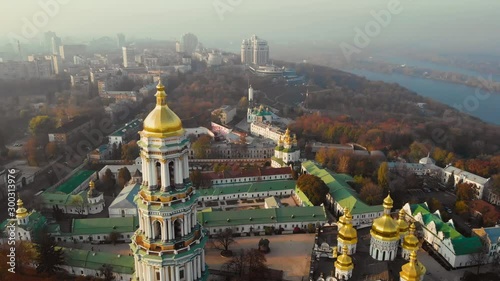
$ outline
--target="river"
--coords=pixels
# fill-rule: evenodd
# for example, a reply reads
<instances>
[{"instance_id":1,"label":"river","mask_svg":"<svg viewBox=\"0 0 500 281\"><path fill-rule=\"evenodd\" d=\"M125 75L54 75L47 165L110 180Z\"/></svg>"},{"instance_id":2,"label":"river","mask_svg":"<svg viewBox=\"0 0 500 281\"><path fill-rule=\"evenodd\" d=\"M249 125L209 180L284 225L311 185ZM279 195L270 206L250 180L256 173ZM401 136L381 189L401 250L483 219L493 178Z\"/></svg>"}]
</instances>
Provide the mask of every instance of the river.
<instances>
[{"instance_id":1,"label":"river","mask_svg":"<svg viewBox=\"0 0 500 281\"><path fill-rule=\"evenodd\" d=\"M343 71L349 72L359 76L363 76L370 80L384 81L390 83L396 83L425 97L431 98L442 103L455 107L461 107L463 112L479 118L484 121L493 124L500 125L500 93L486 93L483 89L476 93L477 89L463 85L404 75L402 74L389 74L357 69L344 69Z\"/></svg>"}]
</instances>

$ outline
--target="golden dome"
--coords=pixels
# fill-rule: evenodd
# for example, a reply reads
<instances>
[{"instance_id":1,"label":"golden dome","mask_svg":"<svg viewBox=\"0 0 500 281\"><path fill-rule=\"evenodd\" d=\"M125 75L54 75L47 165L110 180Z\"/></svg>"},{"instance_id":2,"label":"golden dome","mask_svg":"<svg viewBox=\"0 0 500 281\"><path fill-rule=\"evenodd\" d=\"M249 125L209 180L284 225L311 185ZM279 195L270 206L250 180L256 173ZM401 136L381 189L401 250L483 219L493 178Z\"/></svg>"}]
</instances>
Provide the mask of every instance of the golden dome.
<instances>
[{"instance_id":1,"label":"golden dome","mask_svg":"<svg viewBox=\"0 0 500 281\"><path fill-rule=\"evenodd\" d=\"M28 212L26 208L24 208L23 203L24 202L20 199L18 199L17 202L18 209L16 211L16 218L23 218L27 216L28 214Z\"/></svg>"},{"instance_id":2,"label":"golden dome","mask_svg":"<svg viewBox=\"0 0 500 281\"><path fill-rule=\"evenodd\" d=\"M339 257L338 255L336 262L334 264L335 268L340 270L347 271L352 270L354 266L352 262L352 258L351 257L347 255L348 249L346 245L345 244L342 248L342 253Z\"/></svg>"},{"instance_id":3,"label":"golden dome","mask_svg":"<svg viewBox=\"0 0 500 281\"><path fill-rule=\"evenodd\" d=\"M389 209L389 210L393 208L393 200L390 196L390 194L388 194L388 196L384 199L383 204L384 209Z\"/></svg>"},{"instance_id":4,"label":"golden dome","mask_svg":"<svg viewBox=\"0 0 500 281\"><path fill-rule=\"evenodd\" d=\"M412 251L410 255L410 261L402 266L402 269L400 273L400 277L402 280L409 281L419 281L421 277L425 274L426 270L424 266L419 262L417 260L417 255L416 251Z\"/></svg>"},{"instance_id":5,"label":"golden dome","mask_svg":"<svg viewBox=\"0 0 500 281\"><path fill-rule=\"evenodd\" d=\"M408 228L409 228L408 224L405 219L405 217L406 215L404 210L402 208L399 212L399 216L397 222L400 234L404 234L408 232Z\"/></svg>"},{"instance_id":6,"label":"golden dome","mask_svg":"<svg viewBox=\"0 0 500 281\"><path fill-rule=\"evenodd\" d=\"M342 221L342 225L340 227L338 234L338 239L345 243L350 244L356 244L357 242L357 233L356 229L352 226L352 216L349 209L345 207L344 214L339 221Z\"/></svg>"},{"instance_id":7,"label":"golden dome","mask_svg":"<svg viewBox=\"0 0 500 281\"><path fill-rule=\"evenodd\" d=\"M403 240L402 246L404 249L411 250L417 250L419 245L419 241L415 234L414 235L416 228L413 222L410 226L410 229L409 234L406 235Z\"/></svg>"},{"instance_id":8,"label":"golden dome","mask_svg":"<svg viewBox=\"0 0 500 281\"><path fill-rule=\"evenodd\" d=\"M340 217L338 222L338 226L339 230L341 228L348 223L349 220L352 221L352 216L348 207L347 206L344 210L344 214Z\"/></svg>"},{"instance_id":9,"label":"golden dome","mask_svg":"<svg viewBox=\"0 0 500 281\"><path fill-rule=\"evenodd\" d=\"M144 120L144 128L142 132L146 134L146 136L157 137L161 137L180 136L184 134L184 130L180 119L168 106L166 100L167 95L166 95L164 87L160 79L157 88L157 92L155 95L157 102L155 107Z\"/></svg>"},{"instance_id":10,"label":"golden dome","mask_svg":"<svg viewBox=\"0 0 500 281\"><path fill-rule=\"evenodd\" d=\"M374 220L371 231L371 235L381 240L388 241L392 241L400 239L398 225L390 215L385 214L380 217Z\"/></svg>"}]
</instances>

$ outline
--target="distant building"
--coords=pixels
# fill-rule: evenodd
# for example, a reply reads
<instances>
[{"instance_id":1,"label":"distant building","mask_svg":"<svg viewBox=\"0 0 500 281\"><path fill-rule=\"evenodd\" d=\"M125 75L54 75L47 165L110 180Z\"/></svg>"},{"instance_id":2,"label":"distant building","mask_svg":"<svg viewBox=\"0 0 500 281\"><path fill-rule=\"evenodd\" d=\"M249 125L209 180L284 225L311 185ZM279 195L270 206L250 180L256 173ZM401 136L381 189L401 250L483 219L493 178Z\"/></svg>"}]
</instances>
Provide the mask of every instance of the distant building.
<instances>
[{"instance_id":1,"label":"distant building","mask_svg":"<svg viewBox=\"0 0 500 281\"><path fill-rule=\"evenodd\" d=\"M498 226L493 227L483 228L477 228L472 230L472 234L478 236L483 242L488 252L486 255L488 263L492 263L496 261L500 258L500 226L496 225Z\"/></svg>"},{"instance_id":2,"label":"distant building","mask_svg":"<svg viewBox=\"0 0 500 281\"><path fill-rule=\"evenodd\" d=\"M123 66L126 68L135 66L135 48L128 46L130 47L122 47Z\"/></svg>"},{"instance_id":3,"label":"distant building","mask_svg":"<svg viewBox=\"0 0 500 281\"><path fill-rule=\"evenodd\" d=\"M83 132L87 132L91 129L93 125L93 121L88 119L88 117L78 117L67 123L57 128L52 132L48 134L49 142L54 142L60 145L64 145L72 142L76 140Z\"/></svg>"},{"instance_id":4,"label":"distant building","mask_svg":"<svg viewBox=\"0 0 500 281\"><path fill-rule=\"evenodd\" d=\"M446 183L451 175L455 176L454 177L455 186L461 182L471 184L474 190L474 194L477 199L483 199L483 191L489 180L489 179L484 178L469 172L460 169L450 165L447 165L443 170L443 178L442 176L443 183Z\"/></svg>"},{"instance_id":5,"label":"distant building","mask_svg":"<svg viewBox=\"0 0 500 281\"><path fill-rule=\"evenodd\" d=\"M245 64L266 65L269 60L269 47L267 41L263 40L259 38L254 34L250 39L243 40L241 47L241 64Z\"/></svg>"},{"instance_id":6,"label":"distant building","mask_svg":"<svg viewBox=\"0 0 500 281\"><path fill-rule=\"evenodd\" d=\"M73 57L76 55L81 55L86 53L87 51L87 46L82 44L78 44L80 45L61 45L59 48L59 54L64 61L73 61Z\"/></svg>"},{"instance_id":7,"label":"distant building","mask_svg":"<svg viewBox=\"0 0 500 281\"><path fill-rule=\"evenodd\" d=\"M300 150L298 146L296 136L291 137L289 129L287 129L283 138L284 139L280 138L276 147L274 155L271 159L272 160L271 165L273 167L285 167L291 165L299 165L300 155Z\"/></svg>"},{"instance_id":8,"label":"distant building","mask_svg":"<svg viewBox=\"0 0 500 281\"><path fill-rule=\"evenodd\" d=\"M194 34L190 33L185 33L187 34L182 35L181 40L176 43L176 51L180 53L192 54L196 49L198 45L198 39Z\"/></svg>"},{"instance_id":9,"label":"distant building","mask_svg":"<svg viewBox=\"0 0 500 281\"><path fill-rule=\"evenodd\" d=\"M222 56L221 54L214 51L214 52L208 54L207 65L210 66L218 66L222 64Z\"/></svg>"},{"instance_id":10,"label":"distant building","mask_svg":"<svg viewBox=\"0 0 500 281\"><path fill-rule=\"evenodd\" d=\"M248 123L257 122L269 122L273 121L274 118L275 120L275 115L268 109L270 108L264 108L264 106L260 104L260 107L248 108L247 113L247 121Z\"/></svg>"},{"instance_id":11,"label":"distant building","mask_svg":"<svg viewBox=\"0 0 500 281\"><path fill-rule=\"evenodd\" d=\"M141 119L134 119L115 131L111 134L109 136L109 145L112 146L115 144L118 146L121 142L122 144L127 142L138 135L138 131L140 131L142 127L142 123L144 121Z\"/></svg>"},{"instance_id":12,"label":"distant building","mask_svg":"<svg viewBox=\"0 0 500 281\"><path fill-rule=\"evenodd\" d=\"M212 114L218 116L222 124L225 125L231 122L235 116L236 114L236 108L232 106L228 105L224 105L220 107L220 108L213 111Z\"/></svg>"},{"instance_id":13,"label":"distant building","mask_svg":"<svg viewBox=\"0 0 500 281\"><path fill-rule=\"evenodd\" d=\"M284 133L282 129L276 126L266 123L255 121L257 122L252 122L250 125L250 133L255 136L261 136L265 138L269 139L276 143L278 143L280 139L284 137Z\"/></svg>"},{"instance_id":14,"label":"distant building","mask_svg":"<svg viewBox=\"0 0 500 281\"><path fill-rule=\"evenodd\" d=\"M120 49L126 46L125 35L122 33L118 33L117 36L117 45L119 49L120 47Z\"/></svg>"},{"instance_id":15,"label":"distant building","mask_svg":"<svg viewBox=\"0 0 500 281\"><path fill-rule=\"evenodd\" d=\"M56 36L53 36L51 39L51 53L55 55L58 55L60 49L59 49L62 44L61 38Z\"/></svg>"}]
</instances>

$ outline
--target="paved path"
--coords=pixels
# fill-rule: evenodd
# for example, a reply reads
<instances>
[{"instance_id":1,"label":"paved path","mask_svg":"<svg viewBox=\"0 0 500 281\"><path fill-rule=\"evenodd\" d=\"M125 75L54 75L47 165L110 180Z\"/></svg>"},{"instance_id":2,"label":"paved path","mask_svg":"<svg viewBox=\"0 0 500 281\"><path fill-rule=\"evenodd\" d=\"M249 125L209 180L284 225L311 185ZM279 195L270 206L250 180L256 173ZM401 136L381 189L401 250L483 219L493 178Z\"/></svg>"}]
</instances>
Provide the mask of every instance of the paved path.
<instances>
[{"instance_id":1,"label":"paved path","mask_svg":"<svg viewBox=\"0 0 500 281\"><path fill-rule=\"evenodd\" d=\"M231 250L236 251L243 249L257 248L260 238L267 238L270 242L271 253L266 254L267 264L270 268L284 271L284 279L289 280L302 280L302 276L308 276L308 272L312 247L314 242L314 234L291 234L287 235L259 236L234 238L238 242L232 246ZM210 268L220 269L223 264L229 260L220 256L220 251L211 247L208 242L206 249L206 262Z\"/></svg>"}]
</instances>

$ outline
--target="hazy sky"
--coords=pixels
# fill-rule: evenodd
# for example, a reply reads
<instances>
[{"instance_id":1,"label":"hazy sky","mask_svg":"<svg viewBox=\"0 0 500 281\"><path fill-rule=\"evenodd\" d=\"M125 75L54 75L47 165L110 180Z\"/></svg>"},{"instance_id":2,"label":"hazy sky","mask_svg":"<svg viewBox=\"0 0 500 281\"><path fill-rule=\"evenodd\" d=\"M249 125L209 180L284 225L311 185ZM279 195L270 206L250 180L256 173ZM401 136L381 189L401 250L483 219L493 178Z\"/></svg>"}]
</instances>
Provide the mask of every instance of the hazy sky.
<instances>
[{"instance_id":1,"label":"hazy sky","mask_svg":"<svg viewBox=\"0 0 500 281\"><path fill-rule=\"evenodd\" d=\"M33 17L39 14L42 24L35 24L37 36L46 31L55 31L59 36L90 39L105 36L115 37L116 33L123 32L129 41L139 37L174 40L184 33L192 32L207 46L231 48L231 41L236 51L242 39L256 34L272 43L283 44L304 41L330 42L337 45L341 42L352 44L356 27L363 29L373 18L371 11L387 10L388 2L397 2L401 7L401 12L393 15L387 27L382 27L379 33L371 39L372 46L419 46L460 51L478 50L493 53L500 51L500 0L494 0L355 0L140 0L0 0L1 21L0 28L0 40L5 41L9 34L16 34L22 37L26 22L34 23ZM47 17L44 23L43 9L39 3L61 3L57 5L58 11ZM214 5L227 10L218 12Z\"/></svg>"}]
</instances>

